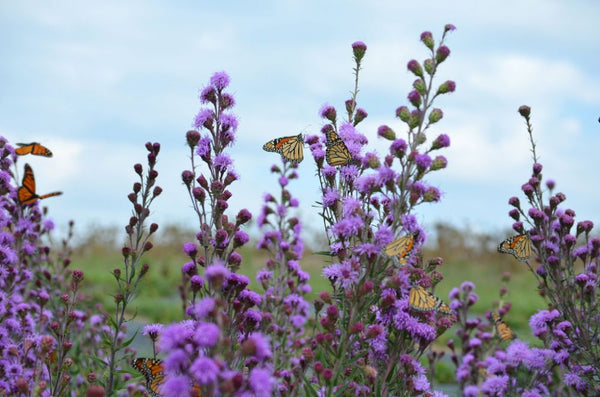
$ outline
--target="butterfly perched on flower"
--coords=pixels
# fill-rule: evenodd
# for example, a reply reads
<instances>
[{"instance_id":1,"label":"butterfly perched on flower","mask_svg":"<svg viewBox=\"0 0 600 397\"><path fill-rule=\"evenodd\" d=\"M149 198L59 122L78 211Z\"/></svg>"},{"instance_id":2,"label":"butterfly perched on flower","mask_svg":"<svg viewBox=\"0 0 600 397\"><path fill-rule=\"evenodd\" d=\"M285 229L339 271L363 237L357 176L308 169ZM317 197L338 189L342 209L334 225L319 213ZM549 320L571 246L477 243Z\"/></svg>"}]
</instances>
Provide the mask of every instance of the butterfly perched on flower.
<instances>
[{"instance_id":1,"label":"butterfly perched on flower","mask_svg":"<svg viewBox=\"0 0 600 397\"><path fill-rule=\"evenodd\" d=\"M412 233L405 236L399 237L394 240L386 245L384 249L385 255L389 257L394 258L395 263L399 265L406 263L409 258L415 247L415 233Z\"/></svg>"},{"instance_id":2,"label":"butterfly perched on flower","mask_svg":"<svg viewBox=\"0 0 600 397\"><path fill-rule=\"evenodd\" d=\"M445 314L454 314L453 310L438 297L434 295L421 286L419 285L414 285L409 292L409 306L413 309L419 311L436 311Z\"/></svg>"},{"instance_id":3,"label":"butterfly perched on flower","mask_svg":"<svg viewBox=\"0 0 600 397\"><path fill-rule=\"evenodd\" d=\"M511 254L518 260L524 262L528 260L532 256L531 241L528 233L524 233L510 237L503 241L498 245L498 252L503 253Z\"/></svg>"},{"instance_id":4,"label":"butterfly perched on flower","mask_svg":"<svg viewBox=\"0 0 600 397\"><path fill-rule=\"evenodd\" d=\"M299 135L276 138L268 142L263 145L263 150L270 152L275 152L281 155L285 159L292 163L297 164L303 160L303 149L304 139L301 133Z\"/></svg>"},{"instance_id":5,"label":"butterfly perched on flower","mask_svg":"<svg viewBox=\"0 0 600 397\"><path fill-rule=\"evenodd\" d=\"M47 157L52 157L53 155L49 149L37 142L33 142L31 143L16 143L19 147L15 149L16 155L23 155L30 154L42 156Z\"/></svg>"},{"instance_id":6,"label":"butterfly perched on flower","mask_svg":"<svg viewBox=\"0 0 600 397\"><path fill-rule=\"evenodd\" d=\"M326 159L327 163L331 166L343 166L348 164L352 162L352 156L346 145L336 132L332 130L326 132Z\"/></svg>"},{"instance_id":7,"label":"butterfly perched on flower","mask_svg":"<svg viewBox=\"0 0 600 397\"><path fill-rule=\"evenodd\" d=\"M153 397L161 397L160 389L165 380L163 361L151 358L138 358L131 361L131 365L143 375L146 381L146 387L149 393ZM201 397L201 391L198 385L194 383L191 393L191 397Z\"/></svg>"},{"instance_id":8,"label":"butterfly perched on flower","mask_svg":"<svg viewBox=\"0 0 600 397\"><path fill-rule=\"evenodd\" d=\"M504 341L511 340L516 338L516 336L512 329L505 323L497 313L492 313L492 317L496 331L501 340Z\"/></svg>"},{"instance_id":9,"label":"butterfly perched on flower","mask_svg":"<svg viewBox=\"0 0 600 397\"><path fill-rule=\"evenodd\" d=\"M33 172L31 168L28 164L25 164L24 169L25 174L24 175L21 186L18 189L17 194L19 202L24 205L33 203L39 199L43 199L51 197L63 194L59 191L37 196L36 191L35 180Z\"/></svg>"}]
</instances>

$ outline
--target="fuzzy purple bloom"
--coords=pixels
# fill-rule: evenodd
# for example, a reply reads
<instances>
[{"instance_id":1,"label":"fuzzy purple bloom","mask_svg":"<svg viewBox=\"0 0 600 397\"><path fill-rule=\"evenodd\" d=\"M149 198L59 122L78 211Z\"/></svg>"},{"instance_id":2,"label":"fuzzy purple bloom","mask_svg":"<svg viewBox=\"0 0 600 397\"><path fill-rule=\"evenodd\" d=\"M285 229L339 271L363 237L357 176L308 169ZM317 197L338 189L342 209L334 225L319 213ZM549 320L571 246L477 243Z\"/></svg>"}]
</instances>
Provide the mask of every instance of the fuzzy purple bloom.
<instances>
[{"instance_id":1,"label":"fuzzy purple bloom","mask_svg":"<svg viewBox=\"0 0 600 397\"><path fill-rule=\"evenodd\" d=\"M198 357L192 364L190 368L191 373L193 374L196 381L201 385L210 385L216 382L219 372L219 368L217 364L210 358L206 357Z\"/></svg>"},{"instance_id":2,"label":"fuzzy purple bloom","mask_svg":"<svg viewBox=\"0 0 600 397\"><path fill-rule=\"evenodd\" d=\"M230 79L227 73L223 71L219 72L217 72L213 74L210 79L210 83L218 90L220 91L224 89L229 85L230 81Z\"/></svg>"}]
</instances>

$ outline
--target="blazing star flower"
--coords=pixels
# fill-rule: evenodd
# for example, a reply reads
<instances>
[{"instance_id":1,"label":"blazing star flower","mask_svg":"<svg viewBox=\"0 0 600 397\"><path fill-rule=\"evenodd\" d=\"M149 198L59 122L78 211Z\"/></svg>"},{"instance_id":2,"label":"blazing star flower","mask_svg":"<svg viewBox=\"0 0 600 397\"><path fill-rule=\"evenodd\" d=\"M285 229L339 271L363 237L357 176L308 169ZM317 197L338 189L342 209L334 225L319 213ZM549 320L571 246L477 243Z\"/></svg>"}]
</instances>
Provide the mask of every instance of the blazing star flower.
<instances>
[{"instance_id":1,"label":"blazing star flower","mask_svg":"<svg viewBox=\"0 0 600 397\"><path fill-rule=\"evenodd\" d=\"M152 324L144 326L143 331L143 335L148 336L153 340L156 340L160 334L160 333L163 328L163 324L157 323L153 324Z\"/></svg>"},{"instance_id":2,"label":"blazing star flower","mask_svg":"<svg viewBox=\"0 0 600 397\"><path fill-rule=\"evenodd\" d=\"M218 90L221 91L226 88L229 84L230 83L230 79L227 73L223 71L219 72L217 72L213 74L210 79L210 83Z\"/></svg>"},{"instance_id":3,"label":"blazing star flower","mask_svg":"<svg viewBox=\"0 0 600 397\"><path fill-rule=\"evenodd\" d=\"M219 372L219 368L212 358L204 357L199 357L191 364L190 370L193 375L195 380L201 385L210 385L216 382Z\"/></svg>"},{"instance_id":4,"label":"blazing star flower","mask_svg":"<svg viewBox=\"0 0 600 397\"><path fill-rule=\"evenodd\" d=\"M214 347L217 343L219 339L221 333L220 329L216 324L204 322L201 322L197 327L194 336L194 340L200 348L209 348Z\"/></svg>"},{"instance_id":5,"label":"blazing star flower","mask_svg":"<svg viewBox=\"0 0 600 397\"><path fill-rule=\"evenodd\" d=\"M213 112L208 109L204 108L199 111L199 113L195 116L194 120L193 125L196 128L206 128L207 125L211 125L214 120L214 116ZM200 157L201 156L203 155L199 153Z\"/></svg>"},{"instance_id":6,"label":"blazing star flower","mask_svg":"<svg viewBox=\"0 0 600 397\"><path fill-rule=\"evenodd\" d=\"M249 383L254 395L258 397L268 397L272 395L272 389L273 383L272 376L271 372L266 369L260 368L258 367L253 369L250 373L249 378Z\"/></svg>"}]
</instances>

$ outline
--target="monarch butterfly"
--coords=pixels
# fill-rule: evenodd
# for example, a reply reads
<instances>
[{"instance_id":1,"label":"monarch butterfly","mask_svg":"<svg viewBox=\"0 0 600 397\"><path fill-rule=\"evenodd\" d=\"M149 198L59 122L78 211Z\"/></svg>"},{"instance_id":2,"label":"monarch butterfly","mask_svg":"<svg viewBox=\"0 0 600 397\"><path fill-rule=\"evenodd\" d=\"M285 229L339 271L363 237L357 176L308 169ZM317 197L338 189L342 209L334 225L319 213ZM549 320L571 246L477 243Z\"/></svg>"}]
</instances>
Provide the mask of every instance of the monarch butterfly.
<instances>
[{"instance_id":1,"label":"monarch butterfly","mask_svg":"<svg viewBox=\"0 0 600 397\"><path fill-rule=\"evenodd\" d=\"M349 164L352 160L352 155L343 141L336 132L332 131L328 131L326 134L327 141L326 144L326 159L327 163L331 166L341 166Z\"/></svg>"},{"instance_id":2,"label":"monarch butterfly","mask_svg":"<svg viewBox=\"0 0 600 397\"><path fill-rule=\"evenodd\" d=\"M419 285L415 285L410 289L409 294L409 306L413 309L419 311L437 311L444 314L452 314L454 311L439 298L423 288L423 287Z\"/></svg>"},{"instance_id":3,"label":"monarch butterfly","mask_svg":"<svg viewBox=\"0 0 600 397\"><path fill-rule=\"evenodd\" d=\"M513 331L500 317L497 313L492 313L492 316L494 323L496 331L501 340L504 341L515 339L516 336Z\"/></svg>"},{"instance_id":4,"label":"monarch butterfly","mask_svg":"<svg viewBox=\"0 0 600 397\"><path fill-rule=\"evenodd\" d=\"M531 245L531 241L528 233L524 233L510 237L503 241L498 245L498 252L503 253L511 254L518 260L524 262L528 260L532 256Z\"/></svg>"},{"instance_id":5,"label":"monarch butterfly","mask_svg":"<svg viewBox=\"0 0 600 397\"><path fill-rule=\"evenodd\" d=\"M160 389L165 379L164 370L164 365L162 360L147 358L139 358L132 360L131 365L143 375L146 380L146 387L149 393L153 397L161 397ZM201 391L198 385L194 383L192 390L192 397L201 397Z\"/></svg>"},{"instance_id":6,"label":"monarch butterfly","mask_svg":"<svg viewBox=\"0 0 600 397\"><path fill-rule=\"evenodd\" d=\"M47 157L52 157L53 155L49 149L37 142L33 142L31 143L16 143L20 147L15 149L16 155L23 155L30 154L42 156Z\"/></svg>"},{"instance_id":7,"label":"monarch butterfly","mask_svg":"<svg viewBox=\"0 0 600 397\"><path fill-rule=\"evenodd\" d=\"M33 203L37 200L55 196L63 194L59 191L50 193L42 195L37 195L35 191L35 181L33 172L31 168L28 164L25 164L24 169L25 173L22 182L22 186L19 187L18 192L18 199L21 204L29 204Z\"/></svg>"},{"instance_id":8,"label":"monarch butterfly","mask_svg":"<svg viewBox=\"0 0 600 397\"><path fill-rule=\"evenodd\" d=\"M271 152L277 152L284 158L290 162L296 164L300 163L303 159L303 146L304 140L302 134L298 134L297 136L291 136L276 138L268 142L263 145L263 150Z\"/></svg>"},{"instance_id":9,"label":"monarch butterfly","mask_svg":"<svg viewBox=\"0 0 600 397\"><path fill-rule=\"evenodd\" d=\"M384 253L389 257L393 257L396 263L400 265L406 263L415 246L415 234L409 234L408 235L397 238L391 242L386 245L384 249Z\"/></svg>"}]
</instances>

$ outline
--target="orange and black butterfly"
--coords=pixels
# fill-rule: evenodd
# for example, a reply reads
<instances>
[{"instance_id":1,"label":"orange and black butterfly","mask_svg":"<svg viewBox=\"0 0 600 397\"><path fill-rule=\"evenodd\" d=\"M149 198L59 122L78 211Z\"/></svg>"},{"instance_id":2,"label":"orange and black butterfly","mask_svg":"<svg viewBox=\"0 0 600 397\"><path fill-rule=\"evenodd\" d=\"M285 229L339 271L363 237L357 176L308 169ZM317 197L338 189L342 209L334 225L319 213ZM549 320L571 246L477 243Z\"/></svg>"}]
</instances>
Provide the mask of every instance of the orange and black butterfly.
<instances>
[{"instance_id":1,"label":"orange and black butterfly","mask_svg":"<svg viewBox=\"0 0 600 397\"><path fill-rule=\"evenodd\" d=\"M327 163L331 166L343 166L348 164L352 162L352 156L346 145L336 132L331 130L326 133L326 159Z\"/></svg>"},{"instance_id":2,"label":"orange and black butterfly","mask_svg":"<svg viewBox=\"0 0 600 397\"><path fill-rule=\"evenodd\" d=\"M132 360L131 365L143 375L146 381L146 387L149 393L153 397L161 397L160 389L165 380L164 367L162 360L160 360L149 358L139 358ZM194 383L191 393L191 397L201 397L201 391L198 385Z\"/></svg>"},{"instance_id":3,"label":"orange and black butterfly","mask_svg":"<svg viewBox=\"0 0 600 397\"><path fill-rule=\"evenodd\" d=\"M303 159L303 149L304 139L301 133L296 136L291 136L276 138L268 142L263 145L263 150L277 153L290 162L296 164L300 163Z\"/></svg>"},{"instance_id":4,"label":"orange and black butterfly","mask_svg":"<svg viewBox=\"0 0 600 397\"><path fill-rule=\"evenodd\" d=\"M25 173L22 181L22 185L18 189L18 199L20 203L25 205L33 203L39 199L43 199L51 197L63 194L59 191L46 194L40 196L36 194L36 189L34 175L32 170L29 164L25 164L24 169Z\"/></svg>"},{"instance_id":5,"label":"orange and black butterfly","mask_svg":"<svg viewBox=\"0 0 600 397\"><path fill-rule=\"evenodd\" d=\"M492 313L492 316L494 323L496 331L501 340L504 341L511 340L516 338L516 336L512 329L503 321L497 313Z\"/></svg>"},{"instance_id":6,"label":"orange and black butterfly","mask_svg":"<svg viewBox=\"0 0 600 397\"><path fill-rule=\"evenodd\" d=\"M385 246L384 251L385 255L394 259L394 262L400 265L406 263L409 258L415 247L415 236L413 233L397 238Z\"/></svg>"},{"instance_id":7,"label":"orange and black butterfly","mask_svg":"<svg viewBox=\"0 0 600 397\"><path fill-rule=\"evenodd\" d=\"M528 233L524 233L510 237L505 240L498 245L498 252L503 253L507 253L513 255L516 259L520 261L525 262L530 258L532 254L531 245L531 241Z\"/></svg>"},{"instance_id":8,"label":"orange and black butterfly","mask_svg":"<svg viewBox=\"0 0 600 397\"><path fill-rule=\"evenodd\" d=\"M30 154L42 156L47 157L52 157L53 155L49 149L37 142L33 142L31 143L16 143L19 147L15 149L16 155L25 155Z\"/></svg>"},{"instance_id":9,"label":"orange and black butterfly","mask_svg":"<svg viewBox=\"0 0 600 397\"><path fill-rule=\"evenodd\" d=\"M421 286L419 285L414 285L409 292L409 307L418 311L436 311L445 314L453 314L454 312L451 308L438 297L434 295Z\"/></svg>"}]
</instances>

